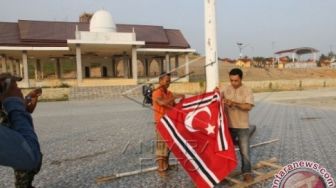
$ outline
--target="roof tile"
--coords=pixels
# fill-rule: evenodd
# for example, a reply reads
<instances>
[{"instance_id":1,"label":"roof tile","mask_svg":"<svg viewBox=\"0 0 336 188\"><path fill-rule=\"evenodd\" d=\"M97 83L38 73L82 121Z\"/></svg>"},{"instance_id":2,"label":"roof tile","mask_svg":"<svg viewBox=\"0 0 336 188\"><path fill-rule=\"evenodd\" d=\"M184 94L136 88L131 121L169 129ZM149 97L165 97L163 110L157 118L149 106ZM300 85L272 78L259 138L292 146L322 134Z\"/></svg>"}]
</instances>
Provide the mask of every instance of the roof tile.
<instances>
[{"instance_id":1,"label":"roof tile","mask_svg":"<svg viewBox=\"0 0 336 188\"><path fill-rule=\"evenodd\" d=\"M14 23L0 22L0 45L25 46L67 46L67 39L75 39L75 34L76 26L78 26L79 31L89 31L89 24L81 22L69 22L45 21L19 20L18 23ZM172 29L165 29L161 26L141 25L121 24L117 24L117 32L133 32L133 28L136 35L136 39L139 41L145 41L145 47L162 48L190 48L190 46L180 30Z\"/></svg>"}]
</instances>

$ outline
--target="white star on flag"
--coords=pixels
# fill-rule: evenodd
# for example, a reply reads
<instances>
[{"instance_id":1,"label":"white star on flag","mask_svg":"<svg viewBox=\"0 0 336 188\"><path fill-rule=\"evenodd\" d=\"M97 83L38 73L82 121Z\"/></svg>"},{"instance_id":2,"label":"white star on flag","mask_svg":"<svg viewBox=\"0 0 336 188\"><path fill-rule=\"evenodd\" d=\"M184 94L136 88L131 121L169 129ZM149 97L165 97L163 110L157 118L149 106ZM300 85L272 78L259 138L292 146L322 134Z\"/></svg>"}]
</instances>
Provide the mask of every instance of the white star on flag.
<instances>
[{"instance_id":1,"label":"white star on flag","mask_svg":"<svg viewBox=\"0 0 336 188\"><path fill-rule=\"evenodd\" d=\"M209 123L207 128L205 128L208 134L208 135L216 133L214 132L215 126L213 126L210 124Z\"/></svg>"}]
</instances>

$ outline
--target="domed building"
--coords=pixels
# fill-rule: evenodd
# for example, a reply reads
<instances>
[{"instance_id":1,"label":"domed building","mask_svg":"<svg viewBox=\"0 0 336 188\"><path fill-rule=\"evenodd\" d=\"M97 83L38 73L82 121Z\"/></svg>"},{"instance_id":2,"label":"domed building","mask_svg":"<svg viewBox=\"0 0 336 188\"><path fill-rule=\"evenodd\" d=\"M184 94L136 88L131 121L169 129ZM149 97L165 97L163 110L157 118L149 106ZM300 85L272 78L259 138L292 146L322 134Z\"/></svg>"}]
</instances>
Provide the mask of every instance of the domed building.
<instances>
[{"instance_id":1,"label":"domed building","mask_svg":"<svg viewBox=\"0 0 336 188\"><path fill-rule=\"evenodd\" d=\"M93 14L85 13L80 17L80 22L41 21L27 20L20 20L16 23L0 22L0 63L2 72L8 72L24 77L23 82L20 83L22 87L47 86L51 86L56 83L64 83L74 86L134 85L157 76L162 72L170 72L183 63L188 62L188 54L195 52L190 46L180 30L176 29L167 29L162 26L144 25L118 24L115 23L111 14L105 10L100 10ZM173 72L173 75L177 77L188 73L188 65ZM188 77L183 80L188 81Z\"/></svg>"},{"instance_id":2,"label":"domed building","mask_svg":"<svg viewBox=\"0 0 336 188\"><path fill-rule=\"evenodd\" d=\"M90 24L90 32L116 32L116 26L114 22L113 21L112 16L108 11L104 10L100 10L96 12L91 19Z\"/></svg>"}]
</instances>

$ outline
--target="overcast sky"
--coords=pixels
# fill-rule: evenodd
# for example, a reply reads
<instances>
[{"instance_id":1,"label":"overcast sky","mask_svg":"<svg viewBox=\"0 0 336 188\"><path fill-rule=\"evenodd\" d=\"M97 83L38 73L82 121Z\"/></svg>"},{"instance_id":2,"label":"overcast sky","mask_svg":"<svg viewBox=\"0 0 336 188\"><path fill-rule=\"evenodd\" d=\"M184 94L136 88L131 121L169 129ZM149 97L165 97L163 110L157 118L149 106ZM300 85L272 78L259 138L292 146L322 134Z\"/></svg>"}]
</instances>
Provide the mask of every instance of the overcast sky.
<instances>
[{"instance_id":1,"label":"overcast sky","mask_svg":"<svg viewBox=\"0 0 336 188\"><path fill-rule=\"evenodd\" d=\"M272 56L273 51L291 48L302 47L315 47L323 53L327 53L331 50L336 51L336 0L217 0L217 26L218 52L219 56L235 58L240 54L236 43L240 42L248 44L244 50L244 55L253 56ZM116 23L134 24L161 25L167 28L173 28L180 29L193 48L204 55L204 0L58 0L54 1L50 0L1 0L0 5L0 21L7 21L16 22L18 19L64 21L78 21L79 15L83 12L95 12L96 10L103 9L110 11Z\"/></svg>"}]
</instances>

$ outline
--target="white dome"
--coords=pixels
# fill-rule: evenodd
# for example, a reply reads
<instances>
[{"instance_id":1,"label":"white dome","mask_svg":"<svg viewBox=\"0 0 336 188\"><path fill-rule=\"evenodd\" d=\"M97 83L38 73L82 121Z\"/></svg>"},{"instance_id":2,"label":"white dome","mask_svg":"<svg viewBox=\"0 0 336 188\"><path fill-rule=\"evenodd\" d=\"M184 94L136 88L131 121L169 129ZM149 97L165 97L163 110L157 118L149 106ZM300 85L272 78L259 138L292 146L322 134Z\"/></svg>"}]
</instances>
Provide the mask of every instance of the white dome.
<instances>
[{"instance_id":1,"label":"white dome","mask_svg":"<svg viewBox=\"0 0 336 188\"><path fill-rule=\"evenodd\" d=\"M90 32L116 32L116 26L113 21L111 14L108 11L104 10L100 10L96 12L95 12L90 22Z\"/></svg>"}]
</instances>

